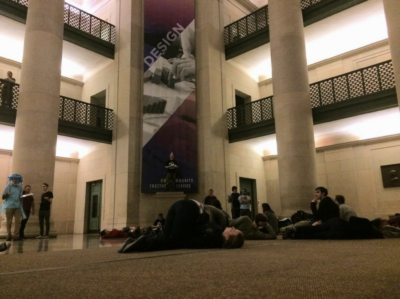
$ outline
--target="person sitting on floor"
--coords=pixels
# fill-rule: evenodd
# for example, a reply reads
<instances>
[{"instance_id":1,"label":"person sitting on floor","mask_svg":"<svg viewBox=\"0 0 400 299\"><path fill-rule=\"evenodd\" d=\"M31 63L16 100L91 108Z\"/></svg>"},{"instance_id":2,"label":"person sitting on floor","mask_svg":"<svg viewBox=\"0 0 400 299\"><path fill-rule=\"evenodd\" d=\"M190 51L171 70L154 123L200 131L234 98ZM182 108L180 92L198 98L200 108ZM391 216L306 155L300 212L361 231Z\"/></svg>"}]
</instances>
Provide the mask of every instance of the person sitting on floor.
<instances>
[{"instance_id":1,"label":"person sitting on floor","mask_svg":"<svg viewBox=\"0 0 400 299\"><path fill-rule=\"evenodd\" d=\"M315 197L311 201L311 208L313 215L313 226L318 225L332 218L340 218L340 214L339 207L333 200L333 199L328 196L328 190L324 187L317 187L315 190ZM318 209L317 206L318 201L319 202Z\"/></svg>"},{"instance_id":2,"label":"person sitting on floor","mask_svg":"<svg viewBox=\"0 0 400 299\"><path fill-rule=\"evenodd\" d=\"M270 224L268 224L266 214L259 213L255 216L255 220L252 222L248 216L242 216L229 222L229 225L236 228L242 232L246 240L274 240L277 238L274 230Z\"/></svg>"},{"instance_id":3,"label":"person sitting on floor","mask_svg":"<svg viewBox=\"0 0 400 299\"><path fill-rule=\"evenodd\" d=\"M350 217L354 217L353 216L357 217L357 215L354 209L351 207L345 204L345 197L342 195L336 195L335 197L335 201L339 204L340 218L344 220L349 221Z\"/></svg>"},{"instance_id":4,"label":"person sitting on floor","mask_svg":"<svg viewBox=\"0 0 400 299\"><path fill-rule=\"evenodd\" d=\"M277 217L275 213L267 202L262 204L263 213L267 216L268 222L272 227L274 230L277 235L279 231L279 222Z\"/></svg>"},{"instance_id":5,"label":"person sitting on floor","mask_svg":"<svg viewBox=\"0 0 400 299\"><path fill-rule=\"evenodd\" d=\"M163 215L164 214L160 213L159 212L158 217L155 221L154 220L153 227L164 227L165 225L165 218L164 220Z\"/></svg>"},{"instance_id":6,"label":"person sitting on floor","mask_svg":"<svg viewBox=\"0 0 400 299\"><path fill-rule=\"evenodd\" d=\"M166 219L166 223L162 233L155 237L140 236L136 241L129 237L118 251L120 253L126 253L136 251L150 251L169 250L181 248L195 248L199 249L206 248L238 248L243 246L244 240L243 234L238 230L232 227L226 227L227 220L225 214L220 210L212 206L205 206L199 202L188 198L175 202L169 209Z\"/></svg>"},{"instance_id":7,"label":"person sitting on floor","mask_svg":"<svg viewBox=\"0 0 400 299\"><path fill-rule=\"evenodd\" d=\"M316 226L291 227L286 230L283 236L283 239L291 238L292 239L366 239L383 238L382 233L372 225L368 219L356 217L352 216L349 221L338 218L332 218Z\"/></svg>"}]
</instances>

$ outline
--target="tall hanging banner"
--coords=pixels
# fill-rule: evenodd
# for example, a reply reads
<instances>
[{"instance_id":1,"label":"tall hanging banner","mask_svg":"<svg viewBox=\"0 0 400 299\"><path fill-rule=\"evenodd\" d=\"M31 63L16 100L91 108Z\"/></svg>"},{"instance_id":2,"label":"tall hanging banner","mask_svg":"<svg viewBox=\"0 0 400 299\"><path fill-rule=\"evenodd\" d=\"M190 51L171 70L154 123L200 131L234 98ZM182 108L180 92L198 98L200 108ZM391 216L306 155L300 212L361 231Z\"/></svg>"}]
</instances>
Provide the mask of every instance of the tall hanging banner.
<instances>
[{"instance_id":1,"label":"tall hanging banner","mask_svg":"<svg viewBox=\"0 0 400 299\"><path fill-rule=\"evenodd\" d=\"M189 193L197 192L197 122L196 99L195 58L195 7L194 0L145 0L144 62L143 140L142 157L142 178L141 189L142 193L150 193L166 191L181 191ZM166 186L167 172L170 183ZM169 161L172 152L174 162ZM171 184L171 178L176 180Z\"/></svg>"}]
</instances>

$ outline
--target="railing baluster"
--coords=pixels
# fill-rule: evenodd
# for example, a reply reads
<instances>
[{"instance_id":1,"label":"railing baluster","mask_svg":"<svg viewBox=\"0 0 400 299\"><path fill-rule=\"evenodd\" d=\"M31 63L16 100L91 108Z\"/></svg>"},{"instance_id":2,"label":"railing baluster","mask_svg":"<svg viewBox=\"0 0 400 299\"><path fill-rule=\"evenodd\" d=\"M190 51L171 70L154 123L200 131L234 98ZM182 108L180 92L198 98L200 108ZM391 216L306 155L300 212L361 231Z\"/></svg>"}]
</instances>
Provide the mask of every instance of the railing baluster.
<instances>
[{"instance_id":1,"label":"railing baluster","mask_svg":"<svg viewBox=\"0 0 400 299\"><path fill-rule=\"evenodd\" d=\"M363 95L366 95L365 81L364 74L363 70L361 70L361 79L363 91Z\"/></svg>"},{"instance_id":2,"label":"railing baluster","mask_svg":"<svg viewBox=\"0 0 400 299\"><path fill-rule=\"evenodd\" d=\"M346 78L347 94L348 97L346 98L349 99L351 98L350 87L349 78L348 73L345 77Z\"/></svg>"},{"instance_id":3,"label":"railing baluster","mask_svg":"<svg viewBox=\"0 0 400 299\"><path fill-rule=\"evenodd\" d=\"M378 77L379 89L381 91L383 90L382 85L380 70L380 68L381 67L377 66L377 73Z\"/></svg>"},{"instance_id":4,"label":"railing baluster","mask_svg":"<svg viewBox=\"0 0 400 299\"><path fill-rule=\"evenodd\" d=\"M67 24L70 25L70 12L71 8L69 4L68 7L68 20Z\"/></svg>"},{"instance_id":5,"label":"railing baluster","mask_svg":"<svg viewBox=\"0 0 400 299\"><path fill-rule=\"evenodd\" d=\"M331 83L332 90L333 96L333 102L336 103L336 97L334 84L334 80L332 78Z\"/></svg>"},{"instance_id":6,"label":"railing baluster","mask_svg":"<svg viewBox=\"0 0 400 299\"><path fill-rule=\"evenodd\" d=\"M321 83L317 84L318 88L319 102L321 107L323 105L322 100L321 92L321 88L320 84Z\"/></svg>"},{"instance_id":7,"label":"railing baluster","mask_svg":"<svg viewBox=\"0 0 400 299\"><path fill-rule=\"evenodd\" d=\"M85 124L91 125L90 124L90 123L88 119L88 115L89 105L87 104L85 104Z\"/></svg>"}]
</instances>

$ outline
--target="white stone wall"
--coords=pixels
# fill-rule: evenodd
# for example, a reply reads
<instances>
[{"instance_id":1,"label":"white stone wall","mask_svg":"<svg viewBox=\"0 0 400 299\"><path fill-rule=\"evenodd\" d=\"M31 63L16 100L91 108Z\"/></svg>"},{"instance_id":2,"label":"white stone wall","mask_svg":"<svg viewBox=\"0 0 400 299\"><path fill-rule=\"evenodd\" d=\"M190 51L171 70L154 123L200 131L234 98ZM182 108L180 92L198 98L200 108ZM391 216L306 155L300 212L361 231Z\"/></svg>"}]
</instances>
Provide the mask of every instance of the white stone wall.
<instances>
[{"instance_id":1,"label":"white stone wall","mask_svg":"<svg viewBox=\"0 0 400 299\"><path fill-rule=\"evenodd\" d=\"M85 220L87 211L85 210L87 198L87 183L95 181L102 180L101 217L101 223L102 227L113 228L106 225L112 223L113 205L113 198L114 182L110 176L111 146L109 145L100 145L97 150L94 151L81 159L77 168L76 201L74 213L75 214L74 233L86 233Z\"/></svg>"},{"instance_id":2,"label":"white stone wall","mask_svg":"<svg viewBox=\"0 0 400 299\"><path fill-rule=\"evenodd\" d=\"M77 100L82 100L82 88L84 84L82 82L64 77L62 77L60 87L60 95L71 98ZM12 72L17 84L21 84L20 83L21 63L6 59L0 57L0 78L3 79L7 77L7 72L10 71Z\"/></svg>"},{"instance_id":3,"label":"white stone wall","mask_svg":"<svg viewBox=\"0 0 400 299\"><path fill-rule=\"evenodd\" d=\"M388 39L350 52L348 52L343 54L308 66L309 80L310 84L349 72L391 59ZM273 95L273 90L272 79L259 82L260 92L260 98L267 97Z\"/></svg>"}]
</instances>

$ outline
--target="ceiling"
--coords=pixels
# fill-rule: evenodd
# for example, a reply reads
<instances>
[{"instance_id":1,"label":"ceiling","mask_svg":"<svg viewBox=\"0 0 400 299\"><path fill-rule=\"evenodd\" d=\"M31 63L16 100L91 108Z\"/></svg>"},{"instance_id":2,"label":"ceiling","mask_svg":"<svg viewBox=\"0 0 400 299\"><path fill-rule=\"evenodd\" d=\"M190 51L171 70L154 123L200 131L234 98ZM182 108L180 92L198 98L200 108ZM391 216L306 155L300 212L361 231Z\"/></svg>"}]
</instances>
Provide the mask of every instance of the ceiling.
<instances>
[{"instance_id":1,"label":"ceiling","mask_svg":"<svg viewBox=\"0 0 400 299\"><path fill-rule=\"evenodd\" d=\"M268 4L268 0L248 0L251 2L258 7L259 7L259 8Z\"/></svg>"}]
</instances>

